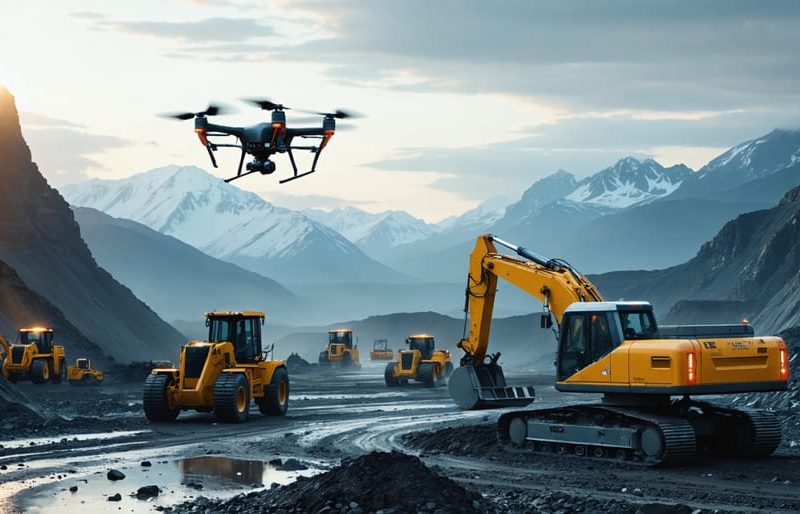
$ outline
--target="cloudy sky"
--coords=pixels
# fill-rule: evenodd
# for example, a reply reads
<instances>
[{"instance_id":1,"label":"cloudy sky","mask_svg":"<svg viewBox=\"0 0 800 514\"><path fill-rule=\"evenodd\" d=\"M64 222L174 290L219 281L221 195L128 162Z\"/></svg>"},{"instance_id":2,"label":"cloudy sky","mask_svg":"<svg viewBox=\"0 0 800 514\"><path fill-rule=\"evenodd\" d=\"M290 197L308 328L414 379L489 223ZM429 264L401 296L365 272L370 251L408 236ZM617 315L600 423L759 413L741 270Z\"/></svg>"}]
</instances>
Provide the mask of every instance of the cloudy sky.
<instances>
[{"instance_id":1,"label":"cloudy sky","mask_svg":"<svg viewBox=\"0 0 800 514\"><path fill-rule=\"evenodd\" d=\"M521 1L453 0L355 1L147 0L123 2L81 0L20 3L1 0L5 4L0 43L0 82L16 95L25 135L45 175L56 185L93 178L119 178L170 163L199 165L223 178L236 168L236 151L221 156L220 170L212 170L189 122L172 122L154 116L162 112L203 109L210 101L225 102L239 112L217 119L224 124L253 124L262 114L237 100L262 95L290 105L320 109L348 108L366 115L336 135L320 162L318 175L280 186L275 177L250 176L236 184L286 207L330 207L352 205L370 211L404 209L431 222L461 212L491 197L517 196L535 180L562 168L584 177L627 155L653 156L665 165L681 162L697 168L728 147L776 128L800 128L800 1ZM289 173L288 162L278 156L280 178Z\"/></svg>"}]
</instances>

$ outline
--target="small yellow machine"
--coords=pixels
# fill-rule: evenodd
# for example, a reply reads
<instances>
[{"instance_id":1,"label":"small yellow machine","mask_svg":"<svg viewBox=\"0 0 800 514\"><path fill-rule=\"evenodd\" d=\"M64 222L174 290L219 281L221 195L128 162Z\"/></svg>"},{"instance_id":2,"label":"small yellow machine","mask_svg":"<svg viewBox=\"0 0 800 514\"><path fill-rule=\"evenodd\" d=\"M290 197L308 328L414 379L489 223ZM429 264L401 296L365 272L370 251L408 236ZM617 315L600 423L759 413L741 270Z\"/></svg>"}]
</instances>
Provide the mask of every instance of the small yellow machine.
<instances>
[{"instance_id":1,"label":"small yellow machine","mask_svg":"<svg viewBox=\"0 0 800 514\"><path fill-rule=\"evenodd\" d=\"M7 356L3 363L2 374L12 382L24 380L30 380L36 384L43 384L48 382L60 383L66 378L66 364L64 347L53 344L53 330L49 328L38 327L19 329L17 344L10 345L6 342L1 343L4 347L8 347Z\"/></svg>"},{"instance_id":2,"label":"small yellow machine","mask_svg":"<svg viewBox=\"0 0 800 514\"><path fill-rule=\"evenodd\" d=\"M397 360L387 364L385 371L385 381L388 387L393 387L408 383L409 379L421 382L427 387L436 387L443 384L453 371L454 367L450 359L450 353L444 350L436 350L434 337L426 334L413 335L406 339L406 343L410 348L399 351Z\"/></svg>"},{"instance_id":3,"label":"small yellow machine","mask_svg":"<svg viewBox=\"0 0 800 514\"><path fill-rule=\"evenodd\" d=\"M371 360L392 360L394 355L392 350L388 346L388 339L376 339L373 343L373 348L370 352L370 356Z\"/></svg>"},{"instance_id":4,"label":"small yellow machine","mask_svg":"<svg viewBox=\"0 0 800 514\"><path fill-rule=\"evenodd\" d=\"M351 367L360 367L359 356L359 351L353 340L353 332L349 329L336 329L328 331L328 343L325 350L322 351L319 356L319 364L322 366L339 366L344 368Z\"/></svg>"},{"instance_id":5,"label":"small yellow machine","mask_svg":"<svg viewBox=\"0 0 800 514\"><path fill-rule=\"evenodd\" d=\"M182 409L213 413L216 417L225 422L243 422L248 418L251 400L255 401L262 414L279 416L287 413L289 396L289 378L285 363L271 358L273 344L262 350L262 327L265 317L264 312L211 312L205 314L209 335L207 341L193 341L182 346L178 368L157 368L152 370L145 383L143 394L144 413L150 421L174 421Z\"/></svg>"},{"instance_id":6,"label":"small yellow machine","mask_svg":"<svg viewBox=\"0 0 800 514\"><path fill-rule=\"evenodd\" d=\"M70 385L98 385L104 381L104 373L101 371L93 368L92 365L91 360L87 358L77 358L74 366L67 366L67 380Z\"/></svg>"}]
</instances>

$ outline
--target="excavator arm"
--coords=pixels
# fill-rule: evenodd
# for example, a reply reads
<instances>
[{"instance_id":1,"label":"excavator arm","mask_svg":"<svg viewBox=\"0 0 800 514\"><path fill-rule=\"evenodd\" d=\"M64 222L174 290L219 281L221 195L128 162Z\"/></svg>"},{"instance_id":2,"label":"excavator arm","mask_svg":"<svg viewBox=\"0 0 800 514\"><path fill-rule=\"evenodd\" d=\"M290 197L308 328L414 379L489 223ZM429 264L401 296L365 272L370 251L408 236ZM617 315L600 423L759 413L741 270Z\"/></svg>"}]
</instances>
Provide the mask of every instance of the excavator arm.
<instances>
[{"instance_id":1,"label":"excavator arm","mask_svg":"<svg viewBox=\"0 0 800 514\"><path fill-rule=\"evenodd\" d=\"M573 303L585 301L603 301L594 285L563 261L543 258L524 248L506 242L488 233L478 237L471 256L466 291L465 309L469 322L469 335L458 344L471 362L481 363L487 354L494 302L498 279L501 278L543 302L548 327L552 324L551 313L555 316L557 327L566 308ZM512 250L522 259L499 253L496 244Z\"/></svg>"},{"instance_id":2,"label":"excavator arm","mask_svg":"<svg viewBox=\"0 0 800 514\"><path fill-rule=\"evenodd\" d=\"M575 302L592 301L597 302L603 300L593 285L565 261L544 258L524 248L509 243L487 233L477 238L470 260L466 291L465 310L467 317L464 337L457 345L465 352L459 368L454 371L449 380L449 391L455 402L463 409L487 408L528 405L534 398L534 391L532 386L516 387L507 387L502 369L497 362L500 354L487 355L494 302L498 279L502 279L544 302L543 326L548 328L553 325L551 314L555 316L557 327L567 307ZM515 252L518 257L497 252L497 244Z\"/></svg>"}]
</instances>

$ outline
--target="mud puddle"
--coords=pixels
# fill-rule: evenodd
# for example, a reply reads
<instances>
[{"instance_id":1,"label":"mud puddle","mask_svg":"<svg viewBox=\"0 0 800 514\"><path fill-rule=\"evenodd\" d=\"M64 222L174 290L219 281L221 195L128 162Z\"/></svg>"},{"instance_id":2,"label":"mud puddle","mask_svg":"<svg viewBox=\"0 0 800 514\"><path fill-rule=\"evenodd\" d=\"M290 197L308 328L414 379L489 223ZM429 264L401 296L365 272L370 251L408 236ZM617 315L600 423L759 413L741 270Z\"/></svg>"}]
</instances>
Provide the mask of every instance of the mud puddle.
<instances>
[{"instance_id":1,"label":"mud puddle","mask_svg":"<svg viewBox=\"0 0 800 514\"><path fill-rule=\"evenodd\" d=\"M309 469L294 471L283 470L279 465L257 460L237 459L213 454L189 458L153 461L149 467L139 464L116 467L126 476L123 480L112 481L107 478L105 470L90 475L66 479L22 493L18 498L22 508L27 512L44 514L70 512L76 512L80 509L92 512L115 510L138 513L155 511L157 506L165 507L201 496L224 499L256 489L270 488L274 484L285 485L293 482L300 476L308 477L322 472L318 464L305 462ZM139 489L147 486L158 486L159 492L156 497L136 496ZM119 501L108 501L118 494ZM75 485L78 490L70 491Z\"/></svg>"}]
</instances>

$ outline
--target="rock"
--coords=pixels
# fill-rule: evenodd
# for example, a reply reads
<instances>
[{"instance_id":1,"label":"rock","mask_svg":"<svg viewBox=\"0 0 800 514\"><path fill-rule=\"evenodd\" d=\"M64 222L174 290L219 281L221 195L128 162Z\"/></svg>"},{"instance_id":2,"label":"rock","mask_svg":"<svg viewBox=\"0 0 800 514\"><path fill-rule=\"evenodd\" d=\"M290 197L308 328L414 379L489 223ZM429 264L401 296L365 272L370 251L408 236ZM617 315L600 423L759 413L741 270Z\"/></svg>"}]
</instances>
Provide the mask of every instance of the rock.
<instances>
[{"instance_id":1,"label":"rock","mask_svg":"<svg viewBox=\"0 0 800 514\"><path fill-rule=\"evenodd\" d=\"M107 500L107 501L112 502L119 502L123 499L122 498L120 493L117 493L113 495L108 497Z\"/></svg>"},{"instance_id":2,"label":"rock","mask_svg":"<svg viewBox=\"0 0 800 514\"><path fill-rule=\"evenodd\" d=\"M282 470L287 471L294 471L305 470L310 469L306 465L302 463L298 460L294 458L289 458L280 466Z\"/></svg>"},{"instance_id":3,"label":"rock","mask_svg":"<svg viewBox=\"0 0 800 514\"><path fill-rule=\"evenodd\" d=\"M107 472L107 479L113 481L117 481L125 479L125 474L115 469L112 469Z\"/></svg>"},{"instance_id":4,"label":"rock","mask_svg":"<svg viewBox=\"0 0 800 514\"><path fill-rule=\"evenodd\" d=\"M74 493L78 491L78 486L76 485L74 485L70 487L69 490L71 493Z\"/></svg>"},{"instance_id":5,"label":"rock","mask_svg":"<svg viewBox=\"0 0 800 514\"><path fill-rule=\"evenodd\" d=\"M145 460L146 461L143 461L139 464L143 467L151 467L152 465L153 464L149 461Z\"/></svg>"},{"instance_id":6,"label":"rock","mask_svg":"<svg viewBox=\"0 0 800 514\"><path fill-rule=\"evenodd\" d=\"M159 496L160 491L159 487L155 485L149 485L138 488L136 495L137 499L141 500L145 500Z\"/></svg>"}]
</instances>

